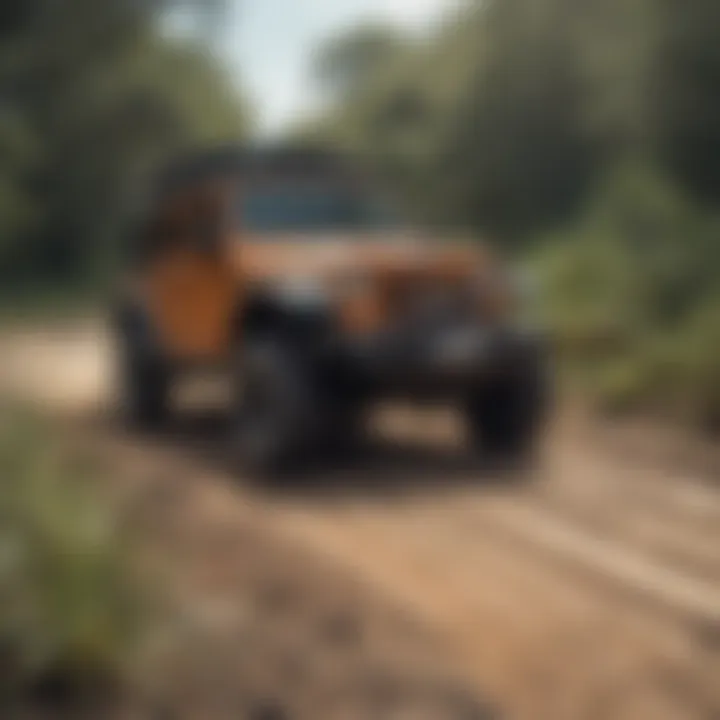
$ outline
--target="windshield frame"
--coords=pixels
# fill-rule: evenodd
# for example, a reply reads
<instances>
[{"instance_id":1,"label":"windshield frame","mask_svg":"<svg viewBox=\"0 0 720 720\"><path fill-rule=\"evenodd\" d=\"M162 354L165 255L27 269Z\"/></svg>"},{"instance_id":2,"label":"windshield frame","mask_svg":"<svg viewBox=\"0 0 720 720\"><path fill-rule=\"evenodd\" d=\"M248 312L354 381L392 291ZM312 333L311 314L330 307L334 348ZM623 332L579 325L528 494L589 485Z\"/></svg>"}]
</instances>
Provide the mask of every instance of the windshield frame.
<instances>
[{"instance_id":1,"label":"windshield frame","mask_svg":"<svg viewBox=\"0 0 720 720\"><path fill-rule=\"evenodd\" d=\"M297 234L329 235L340 233L352 233L373 234L400 230L409 226L401 216L388 194L369 191L365 184L350 181L346 178L310 178L289 176L267 178L239 184L231 195L230 205L231 223L234 230L261 236ZM275 200L283 197L292 199L296 206L297 217L278 221L249 221L246 212L248 202L259 199L267 201L269 206ZM328 203L327 210L346 214L347 218L324 219L320 217L314 222L310 216L302 218L302 201L298 202L297 196L305 191L318 193L319 204ZM346 203L345 209L339 209ZM356 219L349 218L356 214ZM334 209L333 202L338 203Z\"/></svg>"}]
</instances>

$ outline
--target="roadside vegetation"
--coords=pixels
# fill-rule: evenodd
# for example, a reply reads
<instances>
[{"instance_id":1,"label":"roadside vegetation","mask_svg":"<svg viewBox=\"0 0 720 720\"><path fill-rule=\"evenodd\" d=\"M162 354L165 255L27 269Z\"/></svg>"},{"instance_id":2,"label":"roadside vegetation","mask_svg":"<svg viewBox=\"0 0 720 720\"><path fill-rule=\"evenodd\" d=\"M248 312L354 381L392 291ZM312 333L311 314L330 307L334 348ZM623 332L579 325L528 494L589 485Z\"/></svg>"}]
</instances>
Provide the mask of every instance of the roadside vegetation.
<instances>
[{"instance_id":1,"label":"roadside vegetation","mask_svg":"<svg viewBox=\"0 0 720 720\"><path fill-rule=\"evenodd\" d=\"M21 409L3 410L0 416L0 717L12 717L26 707L60 710L54 705L68 703L72 707L89 699L103 701L120 688L139 647L144 621L142 595L131 564L131 551L109 506L100 499L97 483L98 468L87 458L62 448L55 433L33 414Z\"/></svg>"},{"instance_id":2,"label":"roadside vegetation","mask_svg":"<svg viewBox=\"0 0 720 720\"><path fill-rule=\"evenodd\" d=\"M575 380L590 391L600 408L609 412L639 411L675 419L707 431L720 431L720 222L720 215L700 206L664 177L641 168L625 168L609 178L578 221L545 239L535 259L537 271L543 282L543 313L551 322L560 356Z\"/></svg>"}]
</instances>

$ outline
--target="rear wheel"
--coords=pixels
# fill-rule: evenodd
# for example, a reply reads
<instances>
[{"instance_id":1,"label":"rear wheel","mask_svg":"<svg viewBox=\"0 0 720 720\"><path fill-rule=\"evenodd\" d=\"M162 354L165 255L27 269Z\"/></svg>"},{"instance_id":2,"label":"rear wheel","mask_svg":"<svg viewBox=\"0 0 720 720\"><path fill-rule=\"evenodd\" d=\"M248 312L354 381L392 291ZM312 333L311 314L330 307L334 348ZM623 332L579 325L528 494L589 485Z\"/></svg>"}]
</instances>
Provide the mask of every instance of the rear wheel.
<instances>
[{"instance_id":1,"label":"rear wheel","mask_svg":"<svg viewBox=\"0 0 720 720\"><path fill-rule=\"evenodd\" d=\"M170 374L164 363L155 358L142 356L131 348L127 348L122 362L121 395L120 401L125 418L130 425L143 429L157 429L167 420L169 405Z\"/></svg>"},{"instance_id":2,"label":"rear wheel","mask_svg":"<svg viewBox=\"0 0 720 720\"><path fill-rule=\"evenodd\" d=\"M152 327L146 312L135 304L123 300L113 313L112 322L117 342L116 348L118 361L116 368L118 387L118 403L124 421L132 427L143 429L155 429L166 421L169 411L171 376L170 368L157 352Z\"/></svg>"}]
</instances>

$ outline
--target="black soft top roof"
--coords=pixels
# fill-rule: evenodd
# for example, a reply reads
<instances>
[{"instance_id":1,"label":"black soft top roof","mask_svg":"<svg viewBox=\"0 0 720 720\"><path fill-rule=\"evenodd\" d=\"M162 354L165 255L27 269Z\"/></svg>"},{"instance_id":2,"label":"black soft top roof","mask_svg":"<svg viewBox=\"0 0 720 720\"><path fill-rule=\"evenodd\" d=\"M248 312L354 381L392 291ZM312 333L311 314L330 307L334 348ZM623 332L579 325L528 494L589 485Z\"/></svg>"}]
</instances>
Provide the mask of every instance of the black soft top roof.
<instances>
[{"instance_id":1,"label":"black soft top roof","mask_svg":"<svg viewBox=\"0 0 720 720\"><path fill-rule=\"evenodd\" d=\"M209 149L184 155L167 164L156 177L155 189L161 193L176 190L204 179L226 176L234 176L238 178L250 178L259 176L299 174L332 177L348 176L351 165L348 158L340 153L322 148L281 146L260 148L230 146Z\"/></svg>"}]
</instances>

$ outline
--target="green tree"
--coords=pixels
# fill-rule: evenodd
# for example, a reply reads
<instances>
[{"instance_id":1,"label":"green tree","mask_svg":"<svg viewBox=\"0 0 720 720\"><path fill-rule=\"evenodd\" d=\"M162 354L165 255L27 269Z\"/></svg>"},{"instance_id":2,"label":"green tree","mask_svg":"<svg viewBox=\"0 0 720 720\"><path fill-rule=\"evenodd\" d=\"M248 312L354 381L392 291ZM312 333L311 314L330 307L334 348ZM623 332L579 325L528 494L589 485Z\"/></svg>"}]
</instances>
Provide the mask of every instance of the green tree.
<instances>
[{"instance_id":1,"label":"green tree","mask_svg":"<svg viewBox=\"0 0 720 720\"><path fill-rule=\"evenodd\" d=\"M653 97L655 114L657 118L660 154L675 174L700 197L716 204L720 202L720 5L714 0L657 0L663 29L657 55L653 68Z\"/></svg>"},{"instance_id":2,"label":"green tree","mask_svg":"<svg viewBox=\"0 0 720 720\"><path fill-rule=\"evenodd\" d=\"M35 0L6 6L2 29L6 40L0 49L0 107L13 122L0 123L0 149L17 146L12 134L26 138L33 151L32 163L19 157L0 176L0 235L5 249L0 274L6 279L45 278L49 281L78 283L112 266L114 246L127 200L137 189L146 170L171 153L193 144L218 140L234 140L243 136L248 126L245 104L219 61L202 49L207 37L177 39L163 31L162 19L171 11L197 12L203 18L209 5L203 2L118 0ZM19 221L29 213L22 208L32 208L32 224L23 227Z\"/></svg>"}]
</instances>

